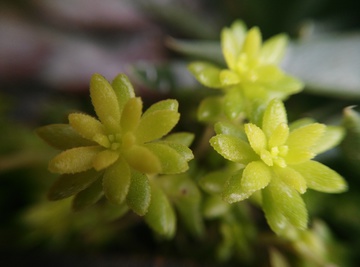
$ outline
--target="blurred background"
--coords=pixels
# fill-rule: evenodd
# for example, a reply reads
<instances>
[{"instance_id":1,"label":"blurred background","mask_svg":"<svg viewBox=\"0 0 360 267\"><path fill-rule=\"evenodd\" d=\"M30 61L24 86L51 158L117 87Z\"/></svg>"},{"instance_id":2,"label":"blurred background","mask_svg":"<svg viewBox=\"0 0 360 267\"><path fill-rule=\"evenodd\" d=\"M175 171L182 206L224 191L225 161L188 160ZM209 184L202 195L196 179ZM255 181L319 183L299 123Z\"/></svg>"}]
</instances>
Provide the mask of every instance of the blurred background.
<instances>
[{"instance_id":1,"label":"blurred background","mask_svg":"<svg viewBox=\"0 0 360 267\"><path fill-rule=\"evenodd\" d=\"M47 171L47 162L56 152L45 145L33 132L36 127L51 123L67 123L67 114L75 110L92 112L88 88L90 78L93 73L100 73L110 81L119 73L126 73L134 84L139 95L143 96L145 104L167 97L177 97L184 115L182 129L193 132L202 127L191 123L201 92L188 102L187 95L204 90L187 71L186 66L193 59L204 59L223 64L219 42L220 30L237 19L243 20L249 26L260 26L264 39L285 31L291 40L282 68L305 82L305 92L288 99L290 120L309 115L324 123L342 124L342 111L345 107L360 104L360 20L358 4L355 0L202 0L27 0L1 0L0 5L0 246L0 266L22 266L26 262L55 266L89 266L106 262L110 266L126 262L131 267L129 260L135 257L138 265L150 260L151 266L199 266L211 249L191 252L182 247L181 235L174 241L158 241L136 217L130 217L125 220L113 220L120 211L101 209L88 210L83 213L72 213L69 201L54 203L46 201L46 191L56 177ZM327 155L323 160L327 161L347 179L350 189L346 194L310 197L309 212L324 220L328 224L351 263L360 262L360 185L359 181L360 141L355 140L348 154ZM360 140L360 123L352 136ZM90 253L93 258L78 257ZM170 265L171 259L178 259ZM113 256L104 258L104 254Z\"/></svg>"}]
</instances>

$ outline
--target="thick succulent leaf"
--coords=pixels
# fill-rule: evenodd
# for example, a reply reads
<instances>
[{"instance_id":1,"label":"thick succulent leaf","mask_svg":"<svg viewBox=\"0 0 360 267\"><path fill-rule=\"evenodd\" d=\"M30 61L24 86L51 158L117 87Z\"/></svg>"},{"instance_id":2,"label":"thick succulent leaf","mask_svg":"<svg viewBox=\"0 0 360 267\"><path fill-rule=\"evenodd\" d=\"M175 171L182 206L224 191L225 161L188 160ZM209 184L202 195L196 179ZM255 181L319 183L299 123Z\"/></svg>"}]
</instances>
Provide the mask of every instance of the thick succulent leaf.
<instances>
[{"instance_id":1,"label":"thick succulent leaf","mask_svg":"<svg viewBox=\"0 0 360 267\"><path fill-rule=\"evenodd\" d=\"M190 179L187 175L181 174L182 175L177 175L157 177L155 181L157 184L161 184L161 186L166 194L170 200L175 206L179 214L181 220L184 224L187 229L195 236L199 236L203 233L204 227L202 219L200 206L201 202L201 194L197 186L194 181Z\"/></svg>"},{"instance_id":2,"label":"thick succulent leaf","mask_svg":"<svg viewBox=\"0 0 360 267\"><path fill-rule=\"evenodd\" d=\"M184 145L188 147L190 147L195 137L196 136L192 133L186 132L178 132L170 134L163 138L164 141L167 141L172 143L176 143Z\"/></svg>"},{"instance_id":3,"label":"thick succulent leaf","mask_svg":"<svg viewBox=\"0 0 360 267\"><path fill-rule=\"evenodd\" d=\"M49 165L49 169L51 172L63 174L68 173L76 173L85 171L89 169L93 168L93 161L98 153L102 151L102 148L98 146L91 146L89 147L79 147L66 150L59 154L50 161Z\"/></svg>"},{"instance_id":4,"label":"thick succulent leaf","mask_svg":"<svg viewBox=\"0 0 360 267\"><path fill-rule=\"evenodd\" d=\"M72 174L65 174L60 176L53 184L49 190L48 194L48 198L53 201L62 199L67 198L78 193L87 188L93 183L101 176L102 172L97 172L93 170L89 170L89 171Z\"/></svg>"},{"instance_id":5,"label":"thick succulent leaf","mask_svg":"<svg viewBox=\"0 0 360 267\"><path fill-rule=\"evenodd\" d=\"M279 34L277 35L272 37L264 42L260 52L260 60L262 64L275 64L275 65L279 64L285 53L286 47L288 43L288 37L284 34Z\"/></svg>"},{"instance_id":6,"label":"thick succulent leaf","mask_svg":"<svg viewBox=\"0 0 360 267\"><path fill-rule=\"evenodd\" d=\"M249 144L239 138L232 136L223 134L219 134L211 138L210 141L211 146L220 154L225 158L233 162L246 163L257 158L256 154L252 149Z\"/></svg>"},{"instance_id":7,"label":"thick succulent leaf","mask_svg":"<svg viewBox=\"0 0 360 267\"><path fill-rule=\"evenodd\" d=\"M151 187L147 176L139 172L132 170L131 173L131 181L128 193L126 197L126 202L129 207L137 214L141 216L145 215L148 211L151 199L153 196L151 191Z\"/></svg>"},{"instance_id":8,"label":"thick succulent leaf","mask_svg":"<svg viewBox=\"0 0 360 267\"><path fill-rule=\"evenodd\" d=\"M291 187L298 191L298 192L302 194L306 192L307 188L307 183L305 179L302 175L302 174L290 167L281 168L281 167L274 166L274 169L277 175L286 185Z\"/></svg>"},{"instance_id":9,"label":"thick succulent leaf","mask_svg":"<svg viewBox=\"0 0 360 267\"><path fill-rule=\"evenodd\" d=\"M296 190L291 188L281 181L273 178L272 181L267 187L262 190L262 198L263 208L268 224L275 233L279 235L287 236L292 229L295 228L303 230L307 228L308 216L304 201Z\"/></svg>"},{"instance_id":10,"label":"thick succulent leaf","mask_svg":"<svg viewBox=\"0 0 360 267\"><path fill-rule=\"evenodd\" d=\"M156 232L166 238L171 238L174 236L176 228L176 218L175 213L168 199L165 194L159 186L154 183L151 183L151 200L150 205L147 212L144 217L145 220L150 227Z\"/></svg>"},{"instance_id":11,"label":"thick succulent leaf","mask_svg":"<svg viewBox=\"0 0 360 267\"><path fill-rule=\"evenodd\" d=\"M141 98L137 97L135 98L130 98L126 103L123 109L123 111L121 117L121 125L122 133L124 134L129 131L134 131L138 126L142 113L142 102Z\"/></svg>"},{"instance_id":12,"label":"thick succulent leaf","mask_svg":"<svg viewBox=\"0 0 360 267\"><path fill-rule=\"evenodd\" d=\"M146 147L142 146L134 145L131 149L127 150L124 155L127 161L132 168L143 173L155 174L161 172L162 168L162 163L156 155Z\"/></svg>"},{"instance_id":13,"label":"thick succulent leaf","mask_svg":"<svg viewBox=\"0 0 360 267\"><path fill-rule=\"evenodd\" d=\"M303 83L298 79L292 76L283 74L279 79L270 83L266 84L266 89L268 93L268 97L274 98L278 98L282 100L283 100L287 99L289 95L290 95L298 93L303 90L304 87L304 83Z\"/></svg>"},{"instance_id":14,"label":"thick succulent leaf","mask_svg":"<svg viewBox=\"0 0 360 267\"><path fill-rule=\"evenodd\" d=\"M241 51L246 35L246 31L247 29L245 25L242 21L238 20L232 24L230 28L224 28L221 33L221 45L224 57L226 61L226 62L230 69L234 69L236 65L236 61Z\"/></svg>"},{"instance_id":15,"label":"thick succulent leaf","mask_svg":"<svg viewBox=\"0 0 360 267\"><path fill-rule=\"evenodd\" d=\"M218 218L222 216L223 216L230 211L230 205L226 202L219 196L217 195L212 195L214 196L209 196L204 200L203 205L203 216L207 219L211 219Z\"/></svg>"},{"instance_id":16,"label":"thick succulent leaf","mask_svg":"<svg viewBox=\"0 0 360 267\"><path fill-rule=\"evenodd\" d=\"M316 123L316 122L313 118L305 117L306 118L302 118L290 123L289 126L290 131L292 131L298 128L311 124Z\"/></svg>"},{"instance_id":17,"label":"thick succulent leaf","mask_svg":"<svg viewBox=\"0 0 360 267\"><path fill-rule=\"evenodd\" d=\"M223 107L225 115L231 120L236 120L240 116L243 111L244 113L244 101L243 96L241 92L241 88L236 87L232 89L227 91L224 97L224 102Z\"/></svg>"},{"instance_id":18,"label":"thick succulent leaf","mask_svg":"<svg viewBox=\"0 0 360 267\"><path fill-rule=\"evenodd\" d=\"M43 126L36 129L36 134L41 138L47 143L53 147L59 149L64 150L76 147L89 146L96 144L89 140L85 139L81 136L68 124L50 124L52 125Z\"/></svg>"},{"instance_id":19,"label":"thick succulent leaf","mask_svg":"<svg viewBox=\"0 0 360 267\"><path fill-rule=\"evenodd\" d=\"M272 172L270 168L265 164L261 161L253 161L246 166L243 172L243 174L241 180L241 189L242 191L251 193L259 190L264 188L268 185L271 180L272 176Z\"/></svg>"},{"instance_id":20,"label":"thick succulent leaf","mask_svg":"<svg viewBox=\"0 0 360 267\"><path fill-rule=\"evenodd\" d=\"M350 166L358 173L360 173L360 113L353 109L353 107L348 107L344 109L342 125L346 128L346 134L341 146L346 162Z\"/></svg>"},{"instance_id":21,"label":"thick succulent leaf","mask_svg":"<svg viewBox=\"0 0 360 267\"><path fill-rule=\"evenodd\" d=\"M224 186L224 191L223 189L222 196L223 200L229 203L233 203L244 200L251 196L254 191L244 191L242 188L242 180L243 170L241 170L234 173L230 177L226 182Z\"/></svg>"},{"instance_id":22,"label":"thick succulent leaf","mask_svg":"<svg viewBox=\"0 0 360 267\"><path fill-rule=\"evenodd\" d=\"M93 105L96 113L98 117L103 124L110 129L114 127L114 123L120 123L120 115L119 104L117 100L117 97L112 87L109 83L105 78L98 74L94 74L91 79L90 84L90 94Z\"/></svg>"},{"instance_id":23,"label":"thick succulent leaf","mask_svg":"<svg viewBox=\"0 0 360 267\"><path fill-rule=\"evenodd\" d=\"M201 101L197 111L197 117L199 121L206 122L217 122L222 115L223 111L223 98L221 97L207 97Z\"/></svg>"},{"instance_id":24,"label":"thick succulent leaf","mask_svg":"<svg viewBox=\"0 0 360 267\"><path fill-rule=\"evenodd\" d=\"M210 194L218 194L222 192L224 187L225 182L228 180L232 173L226 170L219 170L221 171L217 171L211 172L200 178L199 183L200 187L206 192Z\"/></svg>"},{"instance_id":25,"label":"thick succulent leaf","mask_svg":"<svg viewBox=\"0 0 360 267\"><path fill-rule=\"evenodd\" d=\"M87 188L83 190L76 194L72 202L72 206L73 210L77 211L82 210L96 203L102 198L104 194L102 184L102 179L98 179Z\"/></svg>"},{"instance_id":26,"label":"thick succulent leaf","mask_svg":"<svg viewBox=\"0 0 360 267\"><path fill-rule=\"evenodd\" d=\"M123 203L126 198L130 186L131 180L131 174L129 166L126 161L120 158L117 162L105 170L103 180L103 189L106 197L110 202L118 205Z\"/></svg>"},{"instance_id":27,"label":"thick succulent leaf","mask_svg":"<svg viewBox=\"0 0 360 267\"><path fill-rule=\"evenodd\" d=\"M68 118L69 120L69 124L83 137L89 140L93 140L94 136L98 134L105 134L105 130L104 127L100 121L93 117L86 114L76 113L71 113Z\"/></svg>"},{"instance_id":28,"label":"thick succulent leaf","mask_svg":"<svg viewBox=\"0 0 360 267\"><path fill-rule=\"evenodd\" d=\"M284 75L284 74L277 66L273 65L261 65L256 70L258 78L258 81L265 84L265 86L266 90L270 90L267 88L267 84L271 83L275 84L280 80L281 80Z\"/></svg>"},{"instance_id":29,"label":"thick succulent leaf","mask_svg":"<svg viewBox=\"0 0 360 267\"><path fill-rule=\"evenodd\" d=\"M264 133L259 127L254 124L250 123L248 123L244 125L245 132L252 148L257 154L261 154L261 151L265 149L267 149L267 139Z\"/></svg>"},{"instance_id":30,"label":"thick succulent leaf","mask_svg":"<svg viewBox=\"0 0 360 267\"><path fill-rule=\"evenodd\" d=\"M189 167L187 161L187 160L183 155L179 154L176 150L165 144L157 143L150 143L143 145L156 156L160 162L161 168L161 173L164 174L173 174L180 173L186 171Z\"/></svg>"},{"instance_id":31,"label":"thick succulent leaf","mask_svg":"<svg viewBox=\"0 0 360 267\"><path fill-rule=\"evenodd\" d=\"M262 129L264 132L267 138L270 138L275 130L278 126L280 124L287 124L287 116L285 108L283 102L277 99L273 99L268 105L264 112L262 124Z\"/></svg>"},{"instance_id":32,"label":"thick succulent leaf","mask_svg":"<svg viewBox=\"0 0 360 267\"><path fill-rule=\"evenodd\" d=\"M254 58L258 57L262 43L262 39L260 31L258 27L252 27L248 32L244 41L243 47L242 48L242 52L246 54L249 58Z\"/></svg>"},{"instance_id":33,"label":"thick succulent leaf","mask_svg":"<svg viewBox=\"0 0 360 267\"><path fill-rule=\"evenodd\" d=\"M110 150L103 150L96 155L93 161L93 166L95 169L95 170L99 171L108 167L114 163L119 157L119 152Z\"/></svg>"},{"instance_id":34,"label":"thick succulent leaf","mask_svg":"<svg viewBox=\"0 0 360 267\"><path fill-rule=\"evenodd\" d=\"M325 132L324 133L321 137L315 144L316 145L312 146L312 151L314 151L314 153L319 154L324 152L340 144L340 143L343 139L345 135L345 130L343 127L335 126L326 126Z\"/></svg>"},{"instance_id":35,"label":"thick succulent leaf","mask_svg":"<svg viewBox=\"0 0 360 267\"><path fill-rule=\"evenodd\" d=\"M287 141L289 134L289 128L287 124L283 123L281 123L275 128L273 133L270 137L268 143L269 148L276 147L283 145Z\"/></svg>"},{"instance_id":36,"label":"thick succulent leaf","mask_svg":"<svg viewBox=\"0 0 360 267\"><path fill-rule=\"evenodd\" d=\"M246 139L247 141L246 133L245 135L244 129L241 125L232 123L227 121L220 121L216 123L214 127L216 134L220 134L229 135L239 138L245 141Z\"/></svg>"},{"instance_id":37,"label":"thick succulent leaf","mask_svg":"<svg viewBox=\"0 0 360 267\"><path fill-rule=\"evenodd\" d=\"M120 114L121 114L124 107L128 100L135 97L135 92L133 87L127 76L124 74L118 74L112 82L112 87L117 97L117 100Z\"/></svg>"},{"instance_id":38,"label":"thick succulent leaf","mask_svg":"<svg viewBox=\"0 0 360 267\"><path fill-rule=\"evenodd\" d=\"M161 111L165 110L178 112L178 107L179 105L177 100L173 99L168 99L166 100L159 101L150 106L143 114L143 117L145 117L155 111Z\"/></svg>"},{"instance_id":39,"label":"thick succulent leaf","mask_svg":"<svg viewBox=\"0 0 360 267\"><path fill-rule=\"evenodd\" d=\"M221 86L220 80L219 77L221 69L214 65L210 63L197 61L198 62L192 62L188 67L189 70L199 82L205 86L212 88L220 88Z\"/></svg>"},{"instance_id":40,"label":"thick succulent leaf","mask_svg":"<svg viewBox=\"0 0 360 267\"><path fill-rule=\"evenodd\" d=\"M347 190L347 184L343 177L333 170L326 166L321 163L314 161L310 161L292 166L292 168L302 175L306 181L308 187L315 190L323 192L332 193L339 193L343 192Z\"/></svg>"},{"instance_id":41,"label":"thick succulent leaf","mask_svg":"<svg viewBox=\"0 0 360 267\"><path fill-rule=\"evenodd\" d=\"M222 86L222 87L226 87L230 86L235 85L241 82L241 81L240 77L237 72L231 70L225 69L223 70L221 70L219 74L219 79Z\"/></svg>"},{"instance_id":42,"label":"thick succulent leaf","mask_svg":"<svg viewBox=\"0 0 360 267\"><path fill-rule=\"evenodd\" d=\"M179 143L170 142L166 141L158 141L157 144L163 144L167 146L168 146L173 149L187 161L193 160L194 156L191 149L184 145Z\"/></svg>"},{"instance_id":43,"label":"thick succulent leaf","mask_svg":"<svg viewBox=\"0 0 360 267\"><path fill-rule=\"evenodd\" d=\"M181 115L176 111L166 110L157 110L159 111L154 111L145 116L142 117L138 126L135 133L137 139L139 143L143 143L159 139L171 131L178 122Z\"/></svg>"}]
</instances>

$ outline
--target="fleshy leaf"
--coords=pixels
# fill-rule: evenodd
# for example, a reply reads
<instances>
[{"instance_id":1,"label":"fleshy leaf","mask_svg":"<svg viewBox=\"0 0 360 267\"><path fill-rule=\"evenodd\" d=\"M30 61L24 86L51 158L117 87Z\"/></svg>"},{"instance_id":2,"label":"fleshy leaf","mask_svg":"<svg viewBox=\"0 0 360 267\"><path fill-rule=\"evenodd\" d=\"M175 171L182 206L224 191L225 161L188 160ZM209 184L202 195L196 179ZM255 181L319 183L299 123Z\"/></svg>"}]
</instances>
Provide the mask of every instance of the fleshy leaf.
<instances>
[{"instance_id":1,"label":"fleshy leaf","mask_svg":"<svg viewBox=\"0 0 360 267\"><path fill-rule=\"evenodd\" d=\"M191 149L184 145L179 143L170 142L166 141L158 141L157 144L163 144L167 146L168 146L173 149L187 161L193 160L194 156Z\"/></svg>"},{"instance_id":2,"label":"fleshy leaf","mask_svg":"<svg viewBox=\"0 0 360 267\"><path fill-rule=\"evenodd\" d=\"M324 133L318 141L318 143L317 141L313 147L312 145L312 151L314 151L314 153L319 154L324 152L336 146L341 142L345 135L345 131L344 128L337 126L326 126L325 132Z\"/></svg>"},{"instance_id":3,"label":"fleshy leaf","mask_svg":"<svg viewBox=\"0 0 360 267\"><path fill-rule=\"evenodd\" d=\"M79 147L66 150L59 154L49 162L49 169L51 172L63 174L68 173L76 173L85 171L89 169L93 168L93 161L98 153L103 149L98 146L93 146L89 147Z\"/></svg>"},{"instance_id":4,"label":"fleshy leaf","mask_svg":"<svg viewBox=\"0 0 360 267\"><path fill-rule=\"evenodd\" d=\"M135 96L134 88L128 78L125 74L118 74L112 82L112 87L117 97L118 105L119 105L119 109L120 115L126 103L130 98L134 98Z\"/></svg>"},{"instance_id":5,"label":"fleshy leaf","mask_svg":"<svg viewBox=\"0 0 360 267\"><path fill-rule=\"evenodd\" d=\"M52 125L43 126L36 129L37 135L45 141L51 146L58 149L64 150L76 147L89 146L95 145L95 143L89 140L85 139L81 136L68 124L50 124Z\"/></svg>"},{"instance_id":6,"label":"fleshy leaf","mask_svg":"<svg viewBox=\"0 0 360 267\"><path fill-rule=\"evenodd\" d=\"M163 138L164 141L173 142L171 143L176 143L184 145L188 147L190 147L195 137L196 136L192 133L186 132L178 132L170 134Z\"/></svg>"},{"instance_id":7,"label":"fleshy leaf","mask_svg":"<svg viewBox=\"0 0 360 267\"><path fill-rule=\"evenodd\" d=\"M207 97L200 102L197 113L197 117L199 121L207 122L211 122L216 121L220 118L222 114L223 98L221 97Z\"/></svg>"},{"instance_id":8,"label":"fleshy leaf","mask_svg":"<svg viewBox=\"0 0 360 267\"><path fill-rule=\"evenodd\" d=\"M115 151L109 150L103 150L96 155L93 161L93 166L95 169L95 170L99 171L108 167L114 163L119 157L119 153Z\"/></svg>"},{"instance_id":9,"label":"fleshy leaf","mask_svg":"<svg viewBox=\"0 0 360 267\"><path fill-rule=\"evenodd\" d=\"M140 122L136 131L135 134L139 143L143 143L155 140L160 138L169 133L178 122L181 115L176 111L164 110L157 110L159 111L154 111L150 113L146 116L141 118Z\"/></svg>"},{"instance_id":10,"label":"fleshy leaf","mask_svg":"<svg viewBox=\"0 0 360 267\"><path fill-rule=\"evenodd\" d=\"M121 127L123 134L124 134L129 131L134 131L138 126L142 112L142 102L141 98L137 97L135 98L130 98L126 103L123 109L123 111L121 117Z\"/></svg>"},{"instance_id":11,"label":"fleshy leaf","mask_svg":"<svg viewBox=\"0 0 360 267\"><path fill-rule=\"evenodd\" d=\"M248 123L244 125L245 132L248 138L250 144L252 148L256 153L260 155L262 150L266 149L267 147L267 141L266 137L264 133L259 127L254 124L250 123Z\"/></svg>"},{"instance_id":12,"label":"fleshy leaf","mask_svg":"<svg viewBox=\"0 0 360 267\"><path fill-rule=\"evenodd\" d=\"M220 134L215 136L210 139L210 143L215 150L225 158L231 161L242 163L246 163L256 158L256 154L253 151L249 144L242 140L236 137L224 134Z\"/></svg>"},{"instance_id":13,"label":"fleshy leaf","mask_svg":"<svg viewBox=\"0 0 360 267\"><path fill-rule=\"evenodd\" d=\"M143 114L143 117L145 117L155 111L163 111L165 110L178 112L178 101L174 99L168 99L166 100L159 101L150 106Z\"/></svg>"},{"instance_id":14,"label":"fleshy leaf","mask_svg":"<svg viewBox=\"0 0 360 267\"><path fill-rule=\"evenodd\" d=\"M224 186L224 189L222 193L222 196L225 201L229 203L232 203L244 200L251 196L254 191L244 191L242 188L242 184L241 186L242 180L243 170L241 170L234 173L233 174L226 182Z\"/></svg>"},{"instance_id":15,"label":"fleshy leaf","mask_svg":"<svg viewBox=\"0 0 360 267\"><path fill-rule=\"evenodd\" d=\"M144 145L144 146L152 152L157 157L160 162L161 166L161 173L164 174L173 174L180 173L186 171L189 167L186 158L185 158L174 149L164 144L158 143L149 143Z\"/></svg>"},{"instance_id":16,"label":"fleshy leaf","mask_svg":"<svg viewBox=\"0 0 360 267\"><path fill-rule=\"evenodd\" d=\"M129 190L131 180L131 176L130 169L126 161L120 158L117 162L105 170L103 180L103 187L105 195L109 201L115 204L122 204L125 199Z\"/></svg>"},{"instance_id":17,"label":"fleshy leaf","mask_svg":"<svg viewBox=\"0 0 360 267\"><path fill-rule=\"evenodd\" d=\"M224 187L225 182L228 180L231 174L226 170L220 170L222 171L217 171L211 172L200 178L199 183L200 187L205 191L210 194L218 194L222 192Z\"/></svg>"},{"instance_id":18,"label":"fleshy leaf","mask_svg":"<svg viewBox=\"0 0 360 267\"><path fill-rule=\"evenodd\" d=\"M287 124L283 123L281 123L275 128L273 133L270 137L268 142L268 146L271 148L272 147L280 146L284 144L288 138L289 134L289 128Z\"/></svg>"},{"instance_id":19,"label":"fleshy leaf","mask_svg":"<svg viewBox=\"0 0 360 267\"><path fill-rule=\"evenodd\" d=\"M220 121L216 123L214 127L216 134L220 134L229 135L240 138L241 139L245 141L247 140L247 138L243 127L238 124L231 123L231 122L224 121Z\"/></svg>"},{"instance_id":20,"label":"fleshy leaf","mask_svg":"<svg viewBox=\"0 0 360 267\"><path fill-rule=\"evenodd\" d=\"M238 118L244 110L244 101L243 97L241 93L241 89L235 87L235 88L232 89L227 91L224 97L224 102L223 106L224 112L226 115L230 120L234 120Z\"/></svg>"},{"instance_id":21,"label":"fleshy leaf","mask_svg":"<svg viewBox=\"0 0 360 267\"><path fill-rule=\"evenodd\" d=\"M301 174L305 179L308 187L315 190L323 192L332 193L339 193L343 192L347 190L347 184L345 180L338 173L326 166L321 163L314 161L308 161L304 163L298 164L291 167Z\"/></svg>"},{"instance_id":22,"label":"fleshy leaf","mask_svg":"<svg viewBox=\"0 0 360 267\"><path fill-rule=\"evenodd\" d=\"M176 220L175 213L168 199L164 193L161 188L158 187L155 183L151 183L151 200L150 205L148 211L145 215L144 218L147 223L154 231L167 238L170 238L174 236L176 227Z\"/></svg>"},{"instance_id":23,"label":"fleshy leaf","mask_svg":"<svg viewBox=\"0 0 360 267\"><path fill-rule=\"evenodd\" d=\"M89 170L89 171L72 174L66 174L62 175L54 182L49 190L48 194L48 198L53 201L62 199L67 198L78 193L83 190L89 187L93 183L101 176L102 172L97 172L93 170Z\"/></svg>"},{"instance_id":24,"label":"fleshy leaf","mask_svg":"<svg viewBox=\"0 0 360 267\"><path fill-rule=\"evenodd\" d=\"M222 70L221 70L219 74L219 79L222 86L223 87L231 86L234 85L238 84L241 80L238 74L234 71L226 69Z\"/></svg>"},{"instance_id":25,"label":"fleshy leaf","mask_svg":"<svg viewBox=\"0 0 360 267\"><path fill-rule=\"evenodd\" d=\"M262 42L261 34L259 28L257 27L252 27L248 32L244 41L243 47L242 48L242 52L246 54L249 58L256 58L259 54Z\"/></svg>"},{"instance_id":26,"label":"fleshy leaf","mask_svg":"<svg viewBox=\"0 0 360 267\"><path fill-rule=\"evenodd\" d=\"M284 105L281 101L277 99L273 99L268 105L264 112L262 124L262 128L267 138L270 138L275 130L278 126L280 124L287 124L287 116L286 111Z\"/></svg>"},{"instance_id":27,"label":"fleshy leaf","mask_svg":"<svg viewBox=\"0 0 360 267\"><path fill-rule=\"evenodd\" d=\"M211 219L219 217L224 215L229 212L230 208L230 205L226 202L219 196L215 195L211 195L213 196L208 196L203 203L203 216L207 219Z\"/></svg>"},{"instance_id":28,"label":"fleshy leaf","mask_svg":"<svg viewBox=\"0 0 360 267\"><path fill-rule=\"evenodd\" d=\"M147 213L150 203L150 201L153 196L151 192L151 189L148 178L146 175L136 171L131 171L131 181L128 193L126 197L126 202L131 209L136 213L141 216L145 215Z\"/></svg>"},{"instance_id":29,"label":"fleshy leaf","mask_svg":"<svg viewBox=\"0 0 360 267\"><path fill-rule=\"evenodd\" d=\"M189 70L199 82L205 86L212 88L220 88L221 86L220 80L219 77L221 69L211 63L203 62L197 61L199 62L194 62L189 65L188 68Z\"/></svg>"},{"instance_id":30,"label":"fleshy leaf","mask_svg":"<svg viewBox=\"0 0 360 267\"><path fill-rule=\"evenodd\" d=\"M288 235L292 228L296 228L302 230L307 228L308 218L307 212L304 201L296 190L288 186L282 182L276 179L272 179L272 181L267 187L262 190L262 197L263 209L265 213L266 218L272 230L279 235Z\"/></svg>"},{"instance_id":31,"label":"fleshy leaf","mask_svg":"<svg viewBox=\"0 0 360 267\"><path fill-rule=\"evenodd\" d=\"M254 192L261 189L265 188L269 183L271 180L272 176L271 169L261 161L253 161L246 166L243 172L241 180L241 189L245 192Z\"/></svg>"},{"instance_id":32,"label":"fleshy leaf","mask_svg":"<svg viewBox=\"0 0 360 267\"><path fill-rule=\"evenodd\" d=\"M282 168L280 167L276 167L275 165L274 169L276 173L285 184L293 188L302 194L306 192L307 187L307 183L303 176L293 168L289 167Z\"/></svg>"},{"instance_id":33,"label":"fleshy leaf","mask_svg":"<svg viewBox=\"0 0 360 267\"><path fill-rule=\"evenodd\" d=\"M76 194L73 200L72 204L72 208L76 211L82 210L96 203L102 198L104 194L102 184L102 179L98 179L88 187L85 189Z\"/></svg>"},{"instance_id":34,"label":"fleshy leaf","mask_svg":"<svg viewBox=\"0 0 360 267\"><path fill-rule=\"evenodd\" d=\"M279 64L285 53L286 47L288 42L288 38L286 35L282 34L278 34L278 35L272 37L264 42L260 52L260 61L264 64Z\"/></svg>"},{"instance_id":35,"label":"fleshy leaf","mask_svg":"<svg viewBox=\"0 0 360 267\"><path fill-rule=\"evenodd\" d=\"M120 115L119 104L117 100L117 97L112 87L109 83L105 78L98 74L94 74L91 79L90 84L90 93L92 102L96 113L101 122L107 127L111 129L114 123L119 123L120 119Z\"/></svg>"},{"instance_id":36,"label":"fleshy leaf","mask_svg":"<svg viewBox=\"0 0 360 267\"><path fill-rule=\"evenodd\" d=\"M104 127L99 120L86 114L77 113L73 113L68 116L69 121L69 124L83 137L89 140L93 140L94 136L98 134L105 134L105 130Z\"/></svg>"},{"instance_id":37,"label":"fleshy leaf","mask_svg":"<svg viewBox=\"0 0 360 267\"><path fill-rule=\"evenodd\" d=\"M138 171L142 172L143 173L158 173L162 170L161 163L161 162L155 154L147 148L143 146L134 145L131 149L127 150L125 154L125 157L131 167Z\"/></svg>"}]
</instances>

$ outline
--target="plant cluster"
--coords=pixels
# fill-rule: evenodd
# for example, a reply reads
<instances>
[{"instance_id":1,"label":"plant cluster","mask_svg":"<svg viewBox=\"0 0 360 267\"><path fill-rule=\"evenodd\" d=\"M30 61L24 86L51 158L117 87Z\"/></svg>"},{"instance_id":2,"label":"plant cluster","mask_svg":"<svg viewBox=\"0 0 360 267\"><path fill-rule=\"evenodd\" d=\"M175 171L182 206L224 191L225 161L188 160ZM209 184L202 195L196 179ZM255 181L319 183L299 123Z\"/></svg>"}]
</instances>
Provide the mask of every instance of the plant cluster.
<instances>
[{"instance_id":1,"label":"plant cluster","mask_svg":"<svg viewBox=\"0 0 360 267\"><path fill-rule=\"evenodd\" d=\"M94 204L105 198L125 211L130 210L143 217L146 223L157 233L171 239L176 233L177 215L192 235L199 237L205 235L205 220L217 220L222 241L217 248L218 259L227 260L234 254L247 255L256 236L253 209L262 210L268 225L280 240L290 243L296 253L317 264L324 265L330 258L320 234L327 228L320 222L315 222L310 230L307 209L302 195L309 189L327 193L338 193L346 191L347 184L341 175L315 159L317 155L329 150L341 142L345 133L343 127L326 125L309 118L303 118L289 123L284 101L303 89L302 82L284 72L279 66L287 45L288 38L282 33L263 42L258 27L249 29L240 21L236 21L221 32L221 46L226 65L226 69L204 61L191 62L188 69L203 86L217 90L217 94L205 97L198 106L197 120L215 132L207 142L207 157L213 157L215 152L220 163L213 166L204 166L190 149L194 140L199 140L193 133L176 131L176 124L181 120L177 100L169 99L156 102L144 111L141 97L137 97L132 85L124 74L120 74L110 83L97 73L92 76L90 84L90 94L96 117L81 113L70 113L67 124L54 124L37 128L37 134L49 144L62 151L50 161L49 170L60 175L51 187L48 195L50 200L58 200L71 197L73 208L78 211ZM273 247L270 251L270 261L273 266L288 266L285 257Z\"/></svg>"}]
</instances>

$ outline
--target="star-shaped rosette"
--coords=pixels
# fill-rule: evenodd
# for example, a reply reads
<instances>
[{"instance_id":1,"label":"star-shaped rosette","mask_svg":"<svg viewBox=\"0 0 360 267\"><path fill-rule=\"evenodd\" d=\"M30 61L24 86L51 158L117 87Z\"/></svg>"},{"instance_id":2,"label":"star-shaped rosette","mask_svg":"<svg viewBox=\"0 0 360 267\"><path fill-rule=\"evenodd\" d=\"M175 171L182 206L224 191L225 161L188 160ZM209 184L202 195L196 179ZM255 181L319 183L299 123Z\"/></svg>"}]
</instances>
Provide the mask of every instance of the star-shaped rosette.
<instances>
[{"instance_id":1,"label":"star-shaped rosette","mask_svg":"<svg viewBox=\"0 0 360 267\"><path fill-rule=\"evenodd\" d=\"M73 206L79 208L95 203L105 194L107 199L116 204L126 204L139 215L144 215L148 210L151 198L151 187L148 176L159 174L175 174L185 172L188 168L188 161L193 158L192 152L188 147L194 136L189 133L175 133L167 135L179 121L178 101L170 99L161 101L152 105L143 114L141 98L135 96L133 87L126 76L122 74L118 75L111 84L99 74L94 74L91 79L90 86L90 94L97 118L83 113L73 113L68 116L69 124L54 124L42 127L37 130L38 135L51 145L64 151L53 158L49 164L50 172L62 174L51 188L49 194L51 200L63 199L75 195Z\"/></svg>"},{"instance_id":2,"label":"star-shaped rosette","mask_svg":"<svg viewBox=\"0 0 360 267\"><path fill-rule=\"evenodd\" d=\"M239 165L238 170L232 173L223 186L222 195L224 200L230 203L244 200L256 193L261 193L262 207L271 228L277 233L281 234L294 227L304 230L307 226L307 211L301 195L306 192L307 188L328 193L336 193L345 191L347 187L345 180L335 171L313 159L316 155L333 147L339 143L343 136L344 131L341 127L324 125L319 123L297 123L289 127L287 121L287 115L282 101L274 98L269 104L264 112L261 125L246 123L243 127L245 134L238 132L239 127L221 123L215 127L217 135L211 138L210 142L214 149L226 159Z\"/></svg>"},{"instance_id":3,"label":"star-shaped rosette","mask_svg":"<svg viewBox=\"0 0 360 267\"><path fill-rule=\"evenodd\" d=\"M202 61L193 62L189 66L190 71L200 83L208 87L224 89L225 95L219 98L224 102L223 110L225 114L232 119L237 117L240 113L246 111L245 103L248 103L255 99L259 99L268 100L274 98L286 99L290 95L300 92L304 85L297 79L283 72L279 66L280 62L284 55L288 40L287 36L283 34L279 34L269 39L262 43L262 37L258 27L254 27L248 30L242 21L236 21L228 28L223 28L221 35L221 45L223 54L227 68L222 68L211 63ZM214 100L202 103L202 111L199 115L200 119L207 120L203 115L207 109L213 110Z\"/></svg>"}]
</instances>

